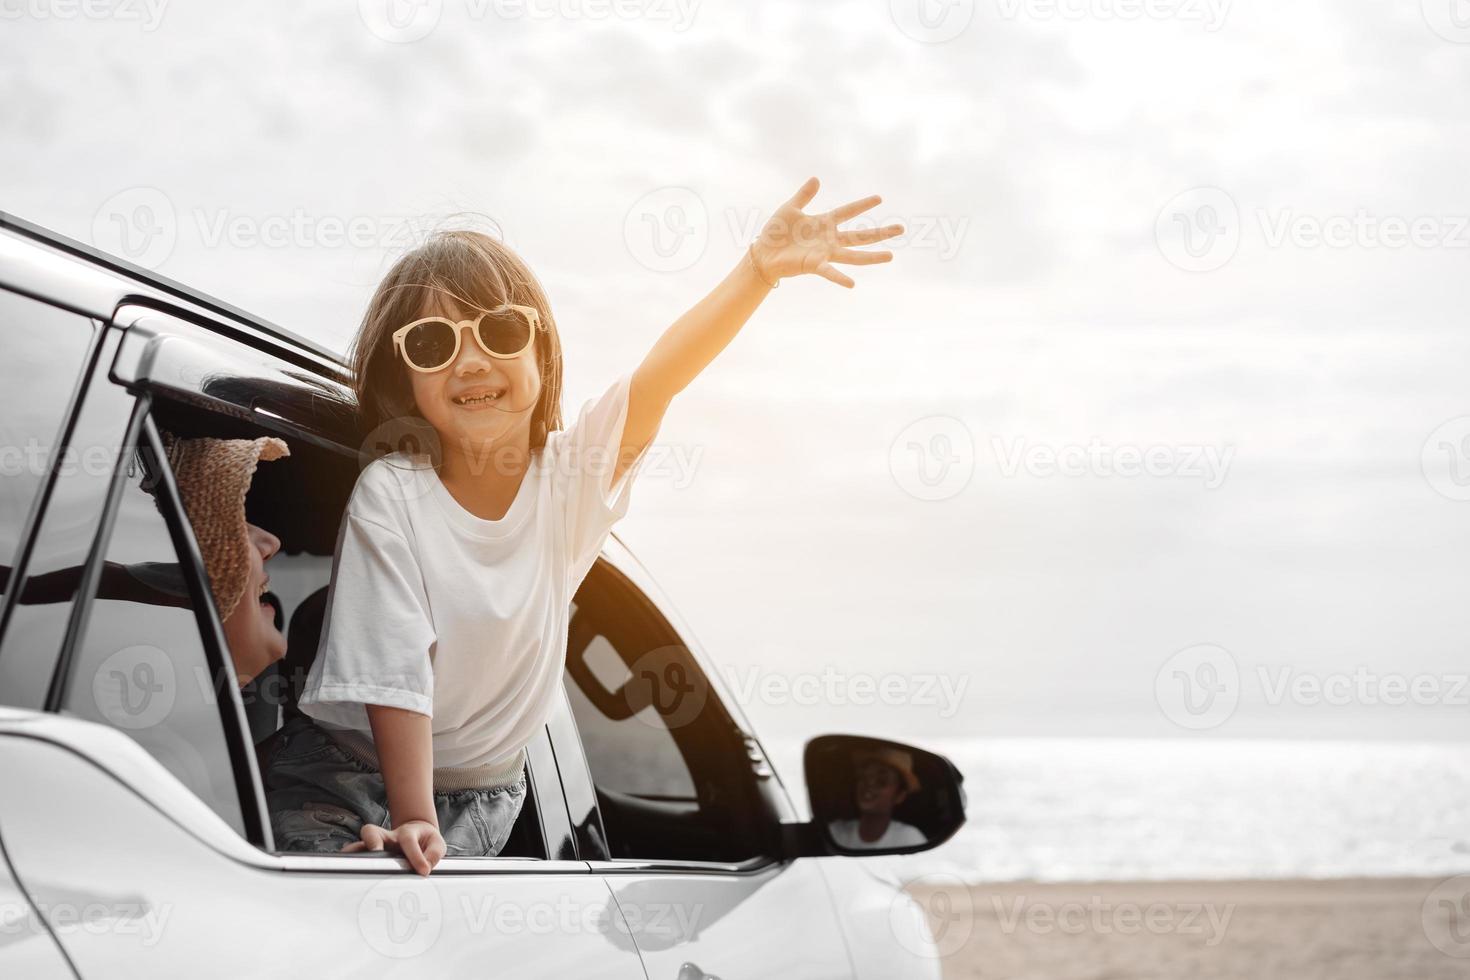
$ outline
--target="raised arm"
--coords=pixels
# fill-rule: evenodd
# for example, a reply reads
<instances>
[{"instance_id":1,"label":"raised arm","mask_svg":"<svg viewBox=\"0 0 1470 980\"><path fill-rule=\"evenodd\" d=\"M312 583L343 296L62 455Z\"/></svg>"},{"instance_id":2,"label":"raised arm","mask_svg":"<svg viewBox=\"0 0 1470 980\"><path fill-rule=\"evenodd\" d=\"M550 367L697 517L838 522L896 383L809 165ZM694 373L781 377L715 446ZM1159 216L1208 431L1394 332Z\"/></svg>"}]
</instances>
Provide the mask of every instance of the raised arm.
<instances>
[{"instance_id":1,"label":"raised arm","mask_svg":"<svg viewBox=\"0 0 1470 980\"><path fill-rule=\"evenodd\" d=\"M900 234L904 228L896 224L874 229L841 230L838 226L882 202L876 194L820 214L807 214L801 209L814 198L820 182L813 176L771 216L754 244L722 282L666 330L633 374L629 399L629 406L613 480L614 484L656 431L670 402L728 345L780 279L812 273L850 289L855 282L834 267L833 263L864 265L892 261L891 251L861 251L851 246L871 244Z\"/></svg>"}]
</instances>

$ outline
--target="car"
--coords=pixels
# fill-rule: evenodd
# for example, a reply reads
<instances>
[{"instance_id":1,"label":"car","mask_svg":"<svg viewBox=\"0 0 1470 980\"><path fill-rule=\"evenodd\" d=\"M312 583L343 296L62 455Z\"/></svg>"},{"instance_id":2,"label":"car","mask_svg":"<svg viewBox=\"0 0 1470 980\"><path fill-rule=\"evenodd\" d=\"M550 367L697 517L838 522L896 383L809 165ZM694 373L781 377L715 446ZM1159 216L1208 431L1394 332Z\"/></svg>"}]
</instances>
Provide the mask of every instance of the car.
<instances>
[{"instance_id":1,"label":"car","mask_svg":"<svg viewBox=\"0 0 1470 980\"><path fill-rule=\"evenodd\" d=\"M853 734L816 737L805 748L808 817L800 810L698 641L627 546L613 534L573 600L563 698L528 750L528 797L506 847L497 858L447 858L425 879L397 855L278 852L262 796L260 757L295 704L316 649L342 508L375 440L399 441L403 433L360 432L342 356L185 286L9 215L0 215L0 470L0 560L4 591L0 623L0 976L101 978L218 975L623 977L692 980L702 977L931 977L939 974L923 912L877 863L944 843L965 821L962 777L947 759L913 746ZM162 448L166 434L285 438L291 456L260 467L248 499L249 518L283 541L268 567L274 605L291 644L286 659L242 688L236 682L193 534ZM897 812L924 841L880 851L839 842L831 825L852 811L854 764L867 753L910 759L920 786ZM172 603L139 602L127 583L170 571L181 584Z\"/></svg>"}]
</instances>

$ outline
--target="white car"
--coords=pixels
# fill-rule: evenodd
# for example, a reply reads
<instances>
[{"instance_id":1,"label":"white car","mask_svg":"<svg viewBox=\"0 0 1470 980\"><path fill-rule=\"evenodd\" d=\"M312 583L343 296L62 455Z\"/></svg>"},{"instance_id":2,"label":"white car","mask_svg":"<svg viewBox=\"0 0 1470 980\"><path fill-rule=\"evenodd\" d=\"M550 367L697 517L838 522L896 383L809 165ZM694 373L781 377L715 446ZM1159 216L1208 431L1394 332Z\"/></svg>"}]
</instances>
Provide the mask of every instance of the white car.
<instances>
[{"instance_id":1,"label":"white car","mask_svg":"<svg viewBox=\"0 0 1470 980\"><path fill-rule=\"evenodd\" d=\"M8 216L0 215L0 588L0 977L344 976L722 978L934 977L939 972L921 910L862 855L921 851L949 839L965 820L960 774L944 757L879 739L824 735L806 747L811 820L802 819L758 741L689 632L627 549L614 536L574 599L564 699L530 749L527 803L503 853L496 858L447 858L425 879L394 855L277 852L264 806L257 753L290 712L316 644L339 518L360 466L364 440L402 435L358 432L341 357L185 287ZM233 437L278 434L291 444L291 456L259 469L247 505L251 519L284 541L269 567L274 601L291 641L286 661L242 689L236 686L195 541L161 451L160 432ZM909 846L881 851L841 847L828 828L854 815L855 756L906 753L919 784L893 815ZM181 582L168 602L148 583Z\"/></svg>"}]
</instances>

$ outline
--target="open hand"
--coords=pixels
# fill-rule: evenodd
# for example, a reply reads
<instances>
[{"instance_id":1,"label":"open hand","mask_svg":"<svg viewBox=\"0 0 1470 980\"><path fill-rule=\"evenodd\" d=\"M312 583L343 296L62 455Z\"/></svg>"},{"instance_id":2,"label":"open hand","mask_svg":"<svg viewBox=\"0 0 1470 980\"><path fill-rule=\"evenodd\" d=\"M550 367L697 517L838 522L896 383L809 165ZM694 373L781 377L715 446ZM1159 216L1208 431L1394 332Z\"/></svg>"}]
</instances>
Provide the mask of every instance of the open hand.
<instances>
[{"instance_id":1,"label":"open hand","mask_svg":"<svg viewBox=\"0 0 1470 980\"><path fill-rule=\"evenodd\" d=\"M374 824L363 824L360 833L360 840L342 847L342 853L391 850L402 854L417 873L426 877L446 854L446 844L439 830L434 824L421 820L411 820L390 830Z\"/></svg>"},{"instance_id":2,"label":"open hand","mask_svg":"<svg viewBox=\"0 0 1470 980\"><path fill-rule=\"evenodd\" d=\"M838 225L876 206L883 199L875 194L823 213L806 215L801 209L814 198L819 186L818 178L812 176L801 186L793 197L780 206L763 228L752 250L758 272L774 283L781 278L805 274L816 274L847 288L855 286L853 280L833 267L832 263L867 265L892 261L891 251L861 251L849 246L872 244L902 233L903 225L895 224L873 229L840 230Z\"/></svg>"}]
</instances>

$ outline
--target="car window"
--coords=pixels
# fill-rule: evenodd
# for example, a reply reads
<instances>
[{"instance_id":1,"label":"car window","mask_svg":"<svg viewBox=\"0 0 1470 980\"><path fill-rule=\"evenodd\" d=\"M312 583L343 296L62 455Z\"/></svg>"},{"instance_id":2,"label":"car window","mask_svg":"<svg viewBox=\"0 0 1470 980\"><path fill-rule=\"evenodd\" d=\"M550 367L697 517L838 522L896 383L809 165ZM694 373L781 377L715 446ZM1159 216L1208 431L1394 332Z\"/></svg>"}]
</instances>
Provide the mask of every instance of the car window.
<instances>
[{"instance_id":1,"label":"car window","mask_svg":"<svg viewBox=\"0 0 1470 980\"><path fill-rule=\"evenodd\" d=\"M615 719L596 708L576 683L568 685L568 692L588 760L600 787L620 793L653 798L695 801L697 796L692 774L657 706L651 702L627 718ZM643 676L637 677L617 653L608 637L599 632L593 635L582 654L594 676L606 690L615 691L659 680L648 675L650 664L634 664Z\"/></svg>"},{"instance_id":2,"label":"car window","mask_svg":"<svg viewBox=\"0 0 1470 980\"><path fill-rule=\"evenodd\" d=\"M27 547L30 553L24 564L25 582L13 586L0 645L0 703L33 709L44 708L56 662L68 628L81 575L97 531L113 473L135 405L135 398L121 387L100 378L87 386L66 446L65 465L59 466ZM104 341L99 357L106 364L116 349L117 333Z\"/></svg>"},{"instance_id":3,"label":"car window","mask_svg":"<svg viewBox=\"0 0 1470 980\"><path fill-rule=\"evenodd\" d=\"M0 592L7 588L19 541L37 492L55 455L63 418L95 331L91 320L0 289L0 335L5 345L5 356L0 359L0 568Z\"/></svg>"},{"instance_id":4,"label":"car window","mask_svg":"<svg viewBox=\"0 0 1470 980\"><path fill-rule=\"evenodd\" d=\"M117 729L135 740L239 832L244 832L239 796L222 723L219 691L221 680L210 671L194 599L203 586L181 562L163 513L172 504L150 491L153 477L139 454L128 453L121 494L85 629L74 651L63 711ZM232 673L223 683L234 685Z\"/></svg>"},{"instance_id":5,"label":"car window","mask_svg":"<svg viewBox=\"0 0 1470 980\"><path fill-rule=\"evenodd\" d=\"M696 662L666 622L636 588L604 562L597 563L579 591L572 609L565 685L604 826L608 851L614 858L734 862L759 855L767 825L749 765L733 723Z\"/></svg>"}]
</instances>

